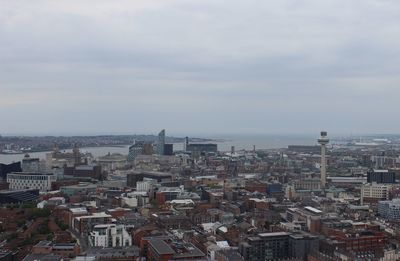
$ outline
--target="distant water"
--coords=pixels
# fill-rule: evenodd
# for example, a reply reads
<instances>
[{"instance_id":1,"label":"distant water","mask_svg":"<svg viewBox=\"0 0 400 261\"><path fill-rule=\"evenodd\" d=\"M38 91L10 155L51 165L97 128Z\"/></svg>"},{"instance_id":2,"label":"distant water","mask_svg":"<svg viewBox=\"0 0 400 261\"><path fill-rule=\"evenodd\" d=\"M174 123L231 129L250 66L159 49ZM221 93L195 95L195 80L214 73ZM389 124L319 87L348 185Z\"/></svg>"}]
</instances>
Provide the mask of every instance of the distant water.
<instances>
[{"instance_id":1,"label":"distant water","mask_svg":"<svg viewBox=\"0 0 400 261\"><path fill-rule=\"evenodd\" d=\"M252 136L218 137L214 139L225 140L216 142L218 145L218 150L223 151L231 151L231 146L235 146L235 150L252 150L254 144L257 149L262 149L285 148L289 145L316 145L316 138L308 136L270 136ZM128 154L128 146L123 146L119 147L97 147L81 148L81 152L89 152L96 158L103 156L109 153L118 153L126 155ZM22 161L24 154L0 154L0 163L8 164L14 162ZM36 152L28 154L33 158L45 159L48 152ZM176 143L174 146L174 150L183 150L183 143ZM63 150L66 152L71 152L71 150Z\"/></svg>"},{"instance_id":2,"label":"distant water","mask_svg":"<svg viewBox=\"0 0 400 261\"><path fill-rule=\"evenodd\" d=\"M81 152L89 152L96 158L103 156L109 153L113 153L128 154L128 147L130 146L123 146L119 147L97 147L81 148ZM0 163L4 163L7 164L20 161L24 158L25 154L0 154ZM45 152L37 152L29 153L30 157L33 158L46 159L46 154L50 152L51 151L47 151ZM63 152L72 152L71 148L66 150L60 150Z\"/></svg>"},{"instance_id":3,"label":"distant water","mask_svg":"<svg viewBox=\"0 0 400 261\"><path fill-rule=\"evenodd\" d=\"M267 135L257 135L253 136L240 136L224 137L220 137L225 141L217 144L220 151L231 151L231 146L235 146L235 150L252 150L254 144L257 149L265 149L286 148L290 145L315 145L318 137L307 136L303 136Z\"/></svg>"}]
</instances>

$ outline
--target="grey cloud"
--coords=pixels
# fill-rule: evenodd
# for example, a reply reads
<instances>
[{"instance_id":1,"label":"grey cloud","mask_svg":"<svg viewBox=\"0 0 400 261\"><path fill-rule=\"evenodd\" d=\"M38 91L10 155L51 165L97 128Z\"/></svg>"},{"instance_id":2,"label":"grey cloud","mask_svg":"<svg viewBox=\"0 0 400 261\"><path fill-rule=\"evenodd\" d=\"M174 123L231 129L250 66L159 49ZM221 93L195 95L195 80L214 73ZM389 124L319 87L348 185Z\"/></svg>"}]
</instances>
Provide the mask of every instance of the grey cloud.
<instances>
[{"instance_id":1,"label":"grey cloud","mask_svg":"<svg viewBox=\"0 0 400 261\"><path fill-rule=\"evenodd\" d=\"M6 120L21 119L1 128L0 132L14 132L21 129L37 133L44 129L56 132L90 132L90 128L106 132L146 132L165 127L176 132L238 133L311 132L325 127L341 133L370 132L396 132L400 126L391 120L397 115L396 97L400 95L398 71L400 46L400 2L387 0L319 1L315 0L237 1L208 0L198 1L97 1L95 6L92 1L37 1L34 5L28 1L0 1L0 52L0 117ZM37 117L38 124L24 113L27 109Z\"/></svg>"}]
</instances>

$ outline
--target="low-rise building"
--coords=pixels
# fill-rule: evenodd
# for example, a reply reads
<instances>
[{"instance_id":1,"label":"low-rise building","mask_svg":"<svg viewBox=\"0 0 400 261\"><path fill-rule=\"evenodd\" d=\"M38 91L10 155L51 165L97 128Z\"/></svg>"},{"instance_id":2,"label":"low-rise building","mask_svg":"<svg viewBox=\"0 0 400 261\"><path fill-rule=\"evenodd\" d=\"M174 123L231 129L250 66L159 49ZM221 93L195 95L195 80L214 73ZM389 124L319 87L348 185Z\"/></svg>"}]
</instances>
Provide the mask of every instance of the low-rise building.
<instances>
[{"instance_id":1,"label":"low-rise building","mask_svg":"<svg viewBox=\"0 0 400 261\"><path fill-rule=\"evenodd\" d=\"M312 251L318 248L318 237L307 233L302 233L275 232L271 233L261 233L256 236L247 237L246 241L242 242L239 247L239 251L246 261L282 260L307 260L307 255Z\"/></svg>"},{"instance_id":2,"label":"low-rise building","mask_svg":"<svg viewBox=\"0 0 400 261\"><path fill-rule=\"evenodd\" d=\"M83 182L78 183L80 184L74 185L62 186L60 189L62 193L68 196L72 196L80 193L87 194L89 194L96 191L97 187L97 185L91 183Z\"/></svg>"},{"instance_id":3,"label":"low-rise building","mask_svg":"<svg viewBox=\"0 0 400 261\"><path fill-rule=\"evenodd\" d=\"M39 197L39 190L37 189L24 189L22 190L0 190L0 204L19 203L31 202L36 201Z\"/></svg>"},{"instance_id":4,"label":"low-rise building","mask_svg":"<svg viewBox=\"0 0 400 261\"><path fill-rule=\"evenodd\" d=\"M154 261L177 260L205 260L205 254L191 243L187 243L175 241L173 241L169 238L166 239L154 238L147 239L148 243L147 256L148 260Z\"/></svg>"},{"instance_id":5,"label":"low-rise building","mask_svg":"<svg viewBox=\"0 0 400 261\"><path fill-rule=\"evenodd\" d=\"M80 252L80 248L78 244L74 243L54 243L50 241L40 241L39 243L35 245L32 249L32 253L35 254L51 254L58 255L64 257L72 257L76 256L81 253Z\"/></svg>"},{"instance_id":6,"label":"low-rise building","mask_svg":"<svg viewBox=\"0 0 400 261\"><path fill-rule=\"evenodd\" d=\"M94 226L101 224L105 224L110 223L112 216L103 212L99 212L101 213L93 213L92 215L75 217L73 220L73 228L79 233L83 235L84 234L88 235L92 230Z\"/></svg>"},{"instance_id":7,"label":"low-rise building","mask_svg":"<svg viewBox=\"0 0 400 261\"><path fill-rule=\"evenodd\" d=\"M101 224L99 225L95 225L89 235L89 244L94 247L124 247L132 245L132 237L127 231L124 225L110 224Z\"/></svg>"},{"instance_id":8,"label":"low-rise building","mask_svg":"<svg viewBox=\"0 0 400 261\"><path fill-rule=\"evenodd\" d=\"M378 212L380 216L386 219L393 220L399 220L400 218L400 199L394 199L391 201L380 201L378 204Z\"/></svg>"},{"instance_id":9,"label":"low-rise building","mask_svg":"<svg viewBox=\"0 0 400 261\"><path fill-rule=\"evenodd\" d=\"M108 172L112 171L125 167L127 163L127 157L121 154L117 153L110 154L109 152L109 154L98 158L98 162L101 167L102 167L102 171L104 171Z\"/></svg>"},{"instance_id":10,"label":"low-rise building","mask_svg":"<svg viewBox=\"0 0 400 261\"><path fill-rule=\"evenodd\" d=\"M388 200L389 198L390 185L378 184L374 182L374 183L362 185L361 190L361 206L365 203L376 203L383 200Z\"/></svg>"},{"instance_id":11,"label":"low-rise building","mask_svg":"<svg viewBox=\"0 0 400 261\"><path fill-rule=\"evenodd\" d=\"M106 173L102 171L102 169L101 165L89 164L91 165L79 165L71 167L66 166L65 168L64 166L64 176L69 176L78 178L82 178L100 180L104 180L106 177Z\"/></svg>"},{"instance_id":12,"label":"low-rise building","mask_svg":"<svg viewBox=\"0 0 400 261\"><path fill-rule=\"evenodd\" d=\"M167 182L172 181L172 174L163 172L149 171L134 171L134 172L127 174L127 186L132 187L136 187L136 185L138 181L142 181L147 178L152 179L158 182Z\"/></svg>"}]
</instances>

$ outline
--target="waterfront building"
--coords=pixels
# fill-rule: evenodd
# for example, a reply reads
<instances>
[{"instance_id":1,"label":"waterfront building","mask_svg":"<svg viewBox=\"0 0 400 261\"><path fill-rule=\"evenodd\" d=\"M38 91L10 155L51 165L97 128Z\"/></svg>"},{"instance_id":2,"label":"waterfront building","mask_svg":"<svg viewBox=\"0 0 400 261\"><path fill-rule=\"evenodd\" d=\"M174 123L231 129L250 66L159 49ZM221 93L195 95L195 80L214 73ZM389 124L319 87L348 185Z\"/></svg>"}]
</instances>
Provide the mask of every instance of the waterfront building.
<instances>
[{"instance_id":1,"label":"waterfront building","mask_svg":"<svg viewBox=\"0 0 400 261\"><path fill-rule=\"evenodd\" d=\"M184 150L187 152L191 152L193 156L194 155L197 156L205 152L212 152L216 153L218 151L218 147L217 144L207 143L199 143L195 144L195 143L190 144L189 142L189 138L187 136L185 139L184 146Z\"/></svg>"},{"instance_id":2,"label":"waterfront building","mask_svg":"<svg viewBox=\"0 0 400 261\"><path fill-rule=\"evenodd\" d=\"M191 152L193 154L199 154L203 152L217 152L218 150L217 144L207 143L199 143L197 144L187 144L186 146L186 150L187 152Z\"/></svg>"},{"instance_id":3,"label":"waterfront building","mask_svg":"<svg viewBox=\"0 0 400 261\"><path fill-rule=\"evenodd\" d=\"M32 158L28 155L30 154L26 154L22 160L22 165L21 163L22 171L23 172L40 172L44 170L41 166L41 164L39 158Z\"/></svg>"},{"instance_id":4,"label":"waterfront building","mask_svg":"<svg viewBox=\"0 0 400 261\"><path fill-rule=\"evenodd\" d=\"M21 162L17 162L9 164L4 164L0 163L0 176L1 180L6 180L7 176L8 173L15 172L21 172L22 170L21 166Z\"/></svg>"},{"instance_id":5,"label":"waterfront building","mask_svg":"<svg viewBox=\"0 0 400 261\"><path fill-rule=\"evenodd\" d=\"M36 201L39 197L39 190L37 189L24 189L22 190L0 190L0 204L21 203L31 202Z\"/></svg>"},{"instance_id":6,"label":"waterfront building","mask_svg":"<svg viewBox=\"0 0 400 261\"><path fill-rule=\"evenodd\" d=\"M169 156L173 155L173 144L164 144L164 155Z\"/></svg>"},{"instance_id":7,"label":"waterfront building","mask_svg":"<svg viewBox=\"0 0 400 261\"><path fill-rule=\"evenodd\" d=\"M7 181L9 184L10 189L14 190L33 189L37 189L43 192L51 190L51 186L52 182L56 181L55 175L51 173L46 173L24 172L13 172L8 174L7 175Z\"/></svg>"},{"instance_id":8,"label":"waterfront building","mask_svg":"<svg viewBox=\"0 0 400 261\"><path fill-rule=\"evenodd\" d=\"M158 134L157 149L157 154L160 155L166 155L164 154L165 138L165 131L164 129Z\"/></svg>"},{"instance_id":9,"label":"waterfront building","mask_svg":"<svg viewBox=\"0 0 400 261\"><path fill-rule=\"evenodd\" d=\"M129 147L128 160L129 162L133 162L136 158L139 154L140 155L144 154L144 142L140 141L135 141L134 144Z\"/></svg>"},{"instance_id":10,"label":"waterfront building","mask_svg":"<svg viewBox=\"0 0 400 261\"><path fill-rule=\"evenodd\" d=\"M127 162L127 157L121 154L117 153L110 154L110 153L104 156L100 157L99 156L98 162L101 167L102 167L102 171L109 172L111 172L115 170L120 169L126 166Z\"/></svg>"}]
</instances>

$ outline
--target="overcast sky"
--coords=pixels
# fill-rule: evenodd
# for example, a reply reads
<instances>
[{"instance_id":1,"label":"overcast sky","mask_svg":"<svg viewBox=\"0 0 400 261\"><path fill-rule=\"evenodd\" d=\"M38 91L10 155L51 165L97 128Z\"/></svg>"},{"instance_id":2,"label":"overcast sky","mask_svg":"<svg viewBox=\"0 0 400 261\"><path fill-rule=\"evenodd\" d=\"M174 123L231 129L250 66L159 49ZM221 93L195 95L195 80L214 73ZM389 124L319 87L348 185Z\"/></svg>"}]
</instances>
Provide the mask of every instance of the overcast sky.
<instances>
[{"instance_id":1,"label":"overcast sky","mask_svg":"<svg viewBox=\"0 0 400 261\"><path fill-rule=\"evenodd\" d=\"M197 0L78 0L25 0L0 0L0 134L61 134L156 133L164 127L168 134L268 134L317 133L323 128L336 135L370 133L400 133L400 1L396 0Z\"/></svg>"}]
</instances>

